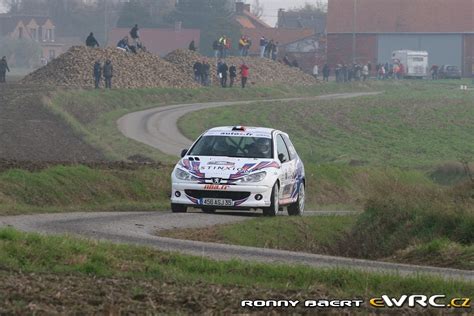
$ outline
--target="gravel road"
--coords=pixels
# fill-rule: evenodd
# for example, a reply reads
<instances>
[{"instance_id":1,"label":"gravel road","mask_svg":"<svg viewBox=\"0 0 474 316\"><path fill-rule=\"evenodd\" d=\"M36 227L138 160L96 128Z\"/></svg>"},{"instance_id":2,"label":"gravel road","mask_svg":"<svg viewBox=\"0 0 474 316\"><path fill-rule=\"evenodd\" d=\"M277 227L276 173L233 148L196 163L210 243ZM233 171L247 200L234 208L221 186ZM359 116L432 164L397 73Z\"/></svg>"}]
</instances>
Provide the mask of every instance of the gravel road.
<instances>
[{"instance_id":1,"label":"gravel road","mask_svg":"<svg viewBox=\"0 0 474 316\"><path fill-rule=\"evenodd\" d=\"M177 214L154 212L144 212L142 213L83 213L32 215L5 217L0 218L0 226L11 226L24 231L51 234L70 234L115 242L149 246L161 250L178 252L221 260L237 259L271 263L301 264L316 267L330 267L351 268L366 271L374 271L388 273L395 273L403 275L426 274L436 275L442 277L474 281L474 272L450 269L416 266L319 255L277 250L180 240L155 236L158 231L174 228L180 228L201 227L242 221L259 215L245 213L240 215L233 213L226 213L214 215L199 213ZM334 212L313 212L309 215L318 216L334 214Z\"/></svg>"},{"instance_id":2,"label":"gravel road","mask_svg":"<svg viewBox=\"0 0 474 316\"><path fill-rule=\"evenodd\" d=\"M355 98L355 97L368 96L380 94L380 92L371 92L367 93L354 93L334 94L308 98L293 98L273 100L247 101L219 102L188 104L165 106L128 114L118 120L117 124L119 129L125 136L158 149L164 153L175 156L179 156L183 148L188 148L193 143L181 133L177 125L179 118L191 112L206 109L225 106L231 106L251 104L257 102L262 103L266 103L278 101L285 101L314 100L314 101Z\"/></svg>"}]
</instances>

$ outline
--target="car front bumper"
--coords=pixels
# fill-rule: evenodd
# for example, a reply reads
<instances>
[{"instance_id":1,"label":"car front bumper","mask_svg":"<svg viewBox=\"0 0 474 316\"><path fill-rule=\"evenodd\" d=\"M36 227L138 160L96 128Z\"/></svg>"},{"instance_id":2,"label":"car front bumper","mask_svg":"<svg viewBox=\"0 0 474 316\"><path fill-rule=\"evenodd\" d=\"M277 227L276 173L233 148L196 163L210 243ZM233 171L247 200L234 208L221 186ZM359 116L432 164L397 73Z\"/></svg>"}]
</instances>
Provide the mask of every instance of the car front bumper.
<instances>
[{"instance_id":1,"label":"car front bumper","mask_svg":"<svg viewBox=\"0 0 474 316\"><path fill-rule=\"evenodd\" d=\"M216 185L204 184L182 183L173 183L172 188L171 203L185 205L193 207L202 208L204 207L220 209L220 206L211 206L202 204L205 198L231 199L233 202L233 206L221 207L227 209L245 209L269 207L271 204L271 197L273 186L259 185Z\"/></svg>"}]
</instances>

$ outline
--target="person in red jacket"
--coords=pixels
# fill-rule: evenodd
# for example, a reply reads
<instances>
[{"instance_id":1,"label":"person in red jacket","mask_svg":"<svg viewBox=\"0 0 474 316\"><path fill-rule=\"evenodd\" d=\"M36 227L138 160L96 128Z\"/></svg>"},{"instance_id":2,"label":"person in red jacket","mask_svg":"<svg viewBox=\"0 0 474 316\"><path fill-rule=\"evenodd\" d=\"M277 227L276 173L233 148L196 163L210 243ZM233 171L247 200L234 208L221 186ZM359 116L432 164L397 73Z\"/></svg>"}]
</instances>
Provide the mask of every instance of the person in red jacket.
<instances>
[{"instance_id":1,"label":"person in red jacket","mask_svg":"<svg viewBox=\"0 0 474 316\"><path fill-rule=\"evenodd\" d=\"M245 88L249 75L249 67L244 63L240 66L240 70L241 78L242 88Z\"/></svg>"}]
</instances>

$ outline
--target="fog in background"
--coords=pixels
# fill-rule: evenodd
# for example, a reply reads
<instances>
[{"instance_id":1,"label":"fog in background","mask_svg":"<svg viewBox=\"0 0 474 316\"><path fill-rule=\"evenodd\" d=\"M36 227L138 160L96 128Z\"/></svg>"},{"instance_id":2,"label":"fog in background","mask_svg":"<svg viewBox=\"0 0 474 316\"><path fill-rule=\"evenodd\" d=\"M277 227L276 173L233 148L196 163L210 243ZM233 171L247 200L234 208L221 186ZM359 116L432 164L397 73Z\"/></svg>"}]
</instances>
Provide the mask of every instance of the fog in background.
<instances>
[{"instance_id":1,"label":"fog in background","mask_svg":"<svg viewBox=\"0 0 474 316\"><path fill-rule=\"evenodd\" d=\"M277 15L278 9L283 8L288 10L297 7L303 6L307 3L311 4L315 4L320 1L312 0L260 0L260 2L264 8L264 13L262 18L265 22L271 26L275 26L277 21ZM253 5L256 2L253 0L247 0L246 2ZM322 0L323 3L327 3L327 0Z\"/></svg>"}]
</instances>

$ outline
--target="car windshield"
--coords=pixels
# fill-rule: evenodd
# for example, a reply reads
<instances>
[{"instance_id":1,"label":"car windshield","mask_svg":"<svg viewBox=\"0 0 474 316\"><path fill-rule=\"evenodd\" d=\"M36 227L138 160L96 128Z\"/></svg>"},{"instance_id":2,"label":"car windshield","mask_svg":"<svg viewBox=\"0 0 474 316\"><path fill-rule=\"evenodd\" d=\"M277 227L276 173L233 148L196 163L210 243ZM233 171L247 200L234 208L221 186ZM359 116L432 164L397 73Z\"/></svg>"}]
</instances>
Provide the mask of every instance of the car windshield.
<instances>
[{"instance_id":1,"label":"car windshield","mask_svg":"<svg viewBox=\"0 0 474 316\"><path fill-rule=\"evenodd\" d=\"M202 136L199 140L192 148L189 155L200 156L221 156L243 158L256 158L265 159L273 157L273 151L272 140L268 138L248 137L230 136Z\"/></svg>"}]
</instances>

